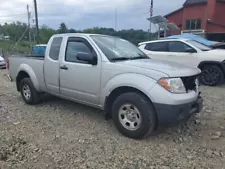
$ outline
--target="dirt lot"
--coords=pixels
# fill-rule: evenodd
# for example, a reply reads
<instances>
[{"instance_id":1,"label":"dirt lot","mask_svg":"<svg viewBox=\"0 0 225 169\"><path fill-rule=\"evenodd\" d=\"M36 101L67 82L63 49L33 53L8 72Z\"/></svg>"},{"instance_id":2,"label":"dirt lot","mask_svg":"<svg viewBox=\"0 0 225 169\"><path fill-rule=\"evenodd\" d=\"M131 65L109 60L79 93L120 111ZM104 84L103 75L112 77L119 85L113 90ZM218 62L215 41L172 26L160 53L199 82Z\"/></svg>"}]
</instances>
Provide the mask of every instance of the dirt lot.
<instances>
[{"instance_id":1,"label":"dirt lot","mask_svg":"<svg viewBox=\"0 0 225 169\"><path fill-rule=\"evenodd\" d=\"M220 169L225 168L225 87L200 87L203 93L205 104L204 109L198 117L189 120L189 122L178 127L171 128L156 135L142 140L136 141L123 137L115 128L112 121L105 121L101 111L60 99L53 97L46 98L44 102L36 106L29 106L25 104L15 88L15 84L8 81L5 71L0 70L0 168L38 168L42 169L47 168L88 168L105 169L109 168L122 169L137 169L141 168L154 169L172 169L177 168L184 169L199 168Z\"/></svg>"}]
</instances>

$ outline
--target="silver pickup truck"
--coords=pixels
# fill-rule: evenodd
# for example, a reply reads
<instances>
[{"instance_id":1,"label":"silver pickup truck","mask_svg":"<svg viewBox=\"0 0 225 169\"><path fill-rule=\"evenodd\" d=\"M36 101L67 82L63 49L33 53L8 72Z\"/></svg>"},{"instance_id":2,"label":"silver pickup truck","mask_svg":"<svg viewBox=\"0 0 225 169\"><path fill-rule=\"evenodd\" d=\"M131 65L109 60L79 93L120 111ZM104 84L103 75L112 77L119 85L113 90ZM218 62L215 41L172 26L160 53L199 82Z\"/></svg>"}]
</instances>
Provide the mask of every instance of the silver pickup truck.
<instances>
[{"instance_id":1,"label":"silver pickup truck","mask_svg":"<svg viewBox=\"0 0 225 169\"><path fill-rule=\"evenodd\" d=\"M161 126L166 126L179 123L187 119L192 115L201 111L202 107L202 100L199 93L198 82L197 78L201 71L196 68L192 68L170 62L153 60L148 57L134 45L127 41L116 37L102 35L88 34L60 34L52 36L47 46L46 52L44 58L27 56L13 56L9 57L9 73L12 79L16 82L17 90L21 92L22 97L27 104L36 104L40 102L40 95L43 93L49 93L53 95L77 102L98 108L103 110L104 114L107 119L112 118L119 131L126 136L132 138L142 138L153 133L157 129Z\"/></svg>"}]
</instances>

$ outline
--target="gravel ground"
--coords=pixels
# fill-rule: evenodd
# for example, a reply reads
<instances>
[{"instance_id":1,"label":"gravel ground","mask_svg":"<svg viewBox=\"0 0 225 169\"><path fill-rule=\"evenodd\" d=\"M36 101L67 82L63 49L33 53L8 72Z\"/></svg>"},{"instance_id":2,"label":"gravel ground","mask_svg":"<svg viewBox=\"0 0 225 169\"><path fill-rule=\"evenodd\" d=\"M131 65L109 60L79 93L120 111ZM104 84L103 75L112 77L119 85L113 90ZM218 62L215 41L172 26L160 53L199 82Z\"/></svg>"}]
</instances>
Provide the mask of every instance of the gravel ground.
<instances>
[{"instance_id":1,"label":"gravel ground","mask_svg":"<svg viewBox=\"0 0 225 169\"><path fill-rule=\"evenodd\" d=\"M42 169L47 168L88 168L105 169L109 168L122 169L179 169L197 169L201 168L214 169L212 168L220 169L225 168L225 87L201 87L205 103L204 109L200 115L191 119L185 124L173 128L167 129L151 137L138 141L129 139L122 136L115 128L112 121L105 121L101 111L88 107L53 97L46 97L43 103L36 106L29 106L24 103L19 93L17 93L14 83L9 82L6 76L6 71L0 70L0 168L38 168Z\"/></svg>"}]
</instances>

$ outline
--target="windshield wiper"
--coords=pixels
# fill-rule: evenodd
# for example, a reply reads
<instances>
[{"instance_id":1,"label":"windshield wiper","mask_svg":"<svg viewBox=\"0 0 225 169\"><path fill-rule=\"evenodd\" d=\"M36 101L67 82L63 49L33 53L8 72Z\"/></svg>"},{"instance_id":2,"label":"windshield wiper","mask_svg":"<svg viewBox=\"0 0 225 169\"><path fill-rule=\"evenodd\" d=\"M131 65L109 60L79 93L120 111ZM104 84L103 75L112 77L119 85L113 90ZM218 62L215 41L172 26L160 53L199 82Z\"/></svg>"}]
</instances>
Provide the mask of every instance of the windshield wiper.
<instances>
[{"instance_id":1,"label":"windshield wiper","mask_svg":"<svg viewBox=\"0 0 225 169\"><path fill-rule=\"evenodd\" d=\"M113 61L121 61L132 60L145 59L150 59L146 56L137 56L135 57L121 57L110 59Z\"/></svg>"},{"instance_id":2,"label":"windshield wiper","mask_svg":"<svg viewBox=\"0 0 225 169\"><path fill-rule=\"evenodd\" d=\"M120 57L116 58L113 58L110 60L115 61L122 61L131 60L131 58L127 57Z\"/></svg>"},{"instance_id":3,"label":"windshield wiper","mask_svg":"<svg viewBox=\"0 0 225 169\"><path fill-rule=\"evenodd\" d=\"M133 60L144 59L150 59L146 56L138 56L136 57L132 57L129 59Z\"/></svg>"}]
</instances>

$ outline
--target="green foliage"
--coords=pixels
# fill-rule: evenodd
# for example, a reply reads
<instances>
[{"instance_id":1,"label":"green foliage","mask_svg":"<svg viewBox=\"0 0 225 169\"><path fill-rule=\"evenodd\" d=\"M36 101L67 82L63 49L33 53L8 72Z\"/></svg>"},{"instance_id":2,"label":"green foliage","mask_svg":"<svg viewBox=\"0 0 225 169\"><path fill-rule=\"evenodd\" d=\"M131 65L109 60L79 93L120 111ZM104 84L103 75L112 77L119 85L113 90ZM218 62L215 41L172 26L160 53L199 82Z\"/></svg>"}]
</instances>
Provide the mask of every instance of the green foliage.
<instances>
[{"instance_id":1,"label":"green foliage","mask_svg":"<svg viewBox=\"0 0 225 169\"><path fill-rule=\"evenodd\" d=\"M41 43L42 43L46 44L51 36L55 34L56 34L56 30L50 28L45 25L43 25L40 29L40 39Z\"/></svg>"},{"instance_id":2,"label":"green foliage","mask_svg":"<svg viewBox=\"0 0 225 169\"><path fill-rule=\"evenodd\" d=\"M61 23L58 29L57 30L47 27L49 26L44 25L40 27L40 43L42 43L46 44L51 36L57 33L86 33L101 34L115 36L120 37L129 41L137 45L140 41L141 42L149 40L149 33L140 29L141 30L128 29L130 30L121 30L117 31L112 28L101 28L97 27L86 29L82 31L73 29L74 28L68 28L65 23ZM10 36L10 41L0 41L0 48L2 48L7 51L11 51L9 50L16 44L23 34L25 34L24 35L21 40L17 45L15 49L16 51L17 52L26 53L30 51L29 34L27 30L27 24L19 22L16 22L8 24L6 23L2 25L0 25L0 36L2 35L6 36ZM35 28L31 28L31 35L32 45L35 44L35 38L36 30Z\"/></svg>"},{"instance_id":3,"label":"green foliage","mask_svg":"<svg viewBox=\"0 0 225 169\"><path fill-rule=\"evenodd\" d=\"M30 45L29 41L20 41L19 43L15 44L14 41L8 40L2 41L4 40L0 40L0 47L1 51L2 49L7 53L21 53L25 54L26 52L26 54L30 53L31 49L31 45L33 45L33 43L31 44Z\"/></svg>"},{"instance_id":4,"label":"green foliage","mask_svg":"<svg viewBox=\"0 0 225 169\"><path fill-rule=\"evenodd\" d=\"M68 29L65 23L61 23L59 29L58 28L57 33L68 33Z\"/></svg>"}]
</instances>

